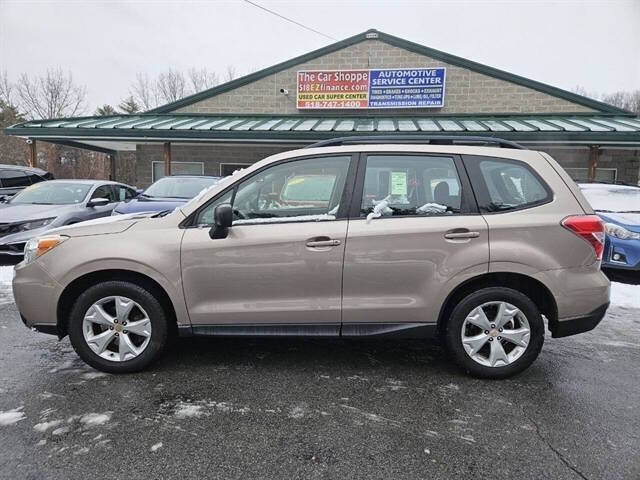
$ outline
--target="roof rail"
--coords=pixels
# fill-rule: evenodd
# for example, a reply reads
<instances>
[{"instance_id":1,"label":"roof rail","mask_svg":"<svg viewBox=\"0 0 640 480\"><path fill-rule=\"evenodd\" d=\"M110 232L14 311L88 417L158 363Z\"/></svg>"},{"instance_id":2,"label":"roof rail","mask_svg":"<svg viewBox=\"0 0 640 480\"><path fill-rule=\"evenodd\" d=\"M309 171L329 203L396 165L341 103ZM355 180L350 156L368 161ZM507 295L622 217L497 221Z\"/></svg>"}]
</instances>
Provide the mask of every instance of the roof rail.
<instances>
[{"instance_id":1,"label":"roof rail","mask_svg":"<svg viewBox=\"0 0 640 480\"><path fill-rule=\"evenodd\" d=\"M303 148L310 148L345 145L352 144L389 143L444 145L476 145L480 144L486 146L494 145L501 148L522 149L526 149L525 147L515 142L494 137L476 136L452 135L447 136L443 135L383 135L379 136L375 135L369 135L367 136L348 136L323 140L306 146Z\"/></svg>"}]
</instances>

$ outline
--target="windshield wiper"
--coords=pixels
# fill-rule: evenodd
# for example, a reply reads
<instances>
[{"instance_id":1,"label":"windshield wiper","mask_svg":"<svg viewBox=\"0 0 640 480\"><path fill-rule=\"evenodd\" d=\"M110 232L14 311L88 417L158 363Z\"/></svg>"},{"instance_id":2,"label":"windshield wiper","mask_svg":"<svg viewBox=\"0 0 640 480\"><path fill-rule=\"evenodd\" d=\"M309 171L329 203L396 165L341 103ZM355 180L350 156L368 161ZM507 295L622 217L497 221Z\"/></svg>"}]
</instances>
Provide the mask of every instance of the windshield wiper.
<instances>
[{"instance_id":1,"label":"windshield wiper","mask_svg":"<svg viewBox=\"0 0 640 480\"><path fill-rule=\"evenodd\" d=\"M626 211L619 211L615 213L640 213L640 210L630 210Z\"/></svg>"},{"instance_id":2,"label":"windshield wiper","mask_svg":"<svg viewBox=\"0 0 640 480\"><path fill-rule=\"evenodd\" d=\"M151 216L150 218L156 218L163 217L167 215L173 211L173 209L167 209L162 211L161 211Z\"/></svg>"}]
</instances>

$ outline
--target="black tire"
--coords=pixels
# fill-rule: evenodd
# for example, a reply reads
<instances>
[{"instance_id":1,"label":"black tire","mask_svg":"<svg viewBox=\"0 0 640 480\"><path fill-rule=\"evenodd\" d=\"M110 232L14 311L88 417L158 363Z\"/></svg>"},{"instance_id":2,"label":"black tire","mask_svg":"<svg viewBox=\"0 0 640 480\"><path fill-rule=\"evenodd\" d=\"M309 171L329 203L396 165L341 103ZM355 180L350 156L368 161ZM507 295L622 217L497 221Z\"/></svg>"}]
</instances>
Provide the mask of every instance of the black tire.
<instances>
[{"instance_id":1,"label":"black tire","mask_svg":"<svg viewBox=\"0 0 640 480\"><path fill-rule=\"evenodd\" d=\"M70 340L74 349L83 361L98 370L110 373L128 373L142 370L152 363L161 355L167 344L169 328L167 315L160 301L150 292L139 285L124 281L106 281L93 286L80 295L71 310L67 326ZM129 360L118 362L105 359L93 352L85 340L82 329L83 319L89 307L99 300L111 296L125 296L138 303L146 312L151 322L151 338L145 350L136 357Z\"/></svg>"},{"instance_id":2,"label":"black tire","mask_svg":"<svg viewBox=\"0 0 640 480\"><path fill-rule=\"evenodd\" d=\"M540 353L544 340L544 323L540 311L530 298L518 291L509 288L499 287L488 287L475 292L462 299L454 308L446 325L445 337L447 349L457 364L469 374L475 377L493 379L503 379L518 374L530 366ZM478 306L493 301L502 301L507 302L518 308L526 316L531 332L528 345L522 355L509 365L493 367L480 364L471 358L464 348L461 337L463 324L468 315Z\"/></svg>"}]
</instances>

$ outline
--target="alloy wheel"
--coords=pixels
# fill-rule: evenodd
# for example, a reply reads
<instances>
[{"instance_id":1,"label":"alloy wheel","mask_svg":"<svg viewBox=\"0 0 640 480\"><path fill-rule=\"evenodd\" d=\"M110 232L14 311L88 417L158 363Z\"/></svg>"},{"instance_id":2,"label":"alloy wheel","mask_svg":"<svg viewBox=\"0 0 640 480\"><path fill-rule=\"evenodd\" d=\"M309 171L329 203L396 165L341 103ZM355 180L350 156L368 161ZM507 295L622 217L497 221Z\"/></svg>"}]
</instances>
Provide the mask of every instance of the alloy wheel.
<instances>
[{"instance_id":1,"label":"alloy wheel","mask_svg":"<svg viewBox=\"0 0 640 480\"><path fill-rule=\"evenodd\" d=\"M523 355L527 348L531 337L531 330L528 320L522 311L510 303L499 301L491 301L478 306L469 313L462 324L461 335L462 344L467 354L476 362L482 365L492 367L500 367L510 365Z\"/></svg>"},{"instance_id":2,"label":"alloy wheel","mask_svg":"<svg viewBox=\"0 0 640 480\"><path fill-rule=\"evenodd\" d=\"M90 348L94 353L107 360L118 362L130 360L142 354L147 347L151 339L151 321L145 311L138 303L131 299L123 296L110 296L101 299L92 304L85 314L82 325L84 338Z\"/></svg>"}]
</instances>

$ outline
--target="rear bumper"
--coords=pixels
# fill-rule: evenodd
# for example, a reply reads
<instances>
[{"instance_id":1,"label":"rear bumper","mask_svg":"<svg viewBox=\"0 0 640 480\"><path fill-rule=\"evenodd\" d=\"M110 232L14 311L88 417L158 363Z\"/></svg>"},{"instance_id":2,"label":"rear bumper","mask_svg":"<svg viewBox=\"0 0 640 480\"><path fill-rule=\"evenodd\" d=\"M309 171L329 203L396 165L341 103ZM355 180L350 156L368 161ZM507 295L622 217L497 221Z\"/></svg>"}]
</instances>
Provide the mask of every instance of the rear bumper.
<instances>
[{"instance_id":1,"label":"rear bumper","mask_svg":"<svg viewBox=\"0 0 640 480\"><path fill-rule=\"evenodd\" d=\"M604 317L609 306L609 302L607 302L586 315L559 320L549 326L553 338L560 338L586 332L594 329L601 321Z\"/></svg>"}]
</instances>

